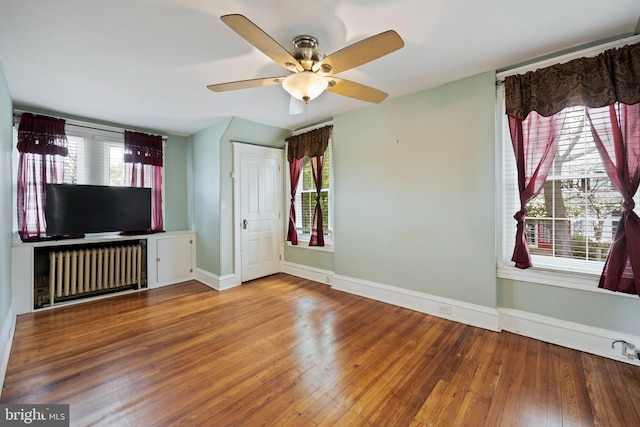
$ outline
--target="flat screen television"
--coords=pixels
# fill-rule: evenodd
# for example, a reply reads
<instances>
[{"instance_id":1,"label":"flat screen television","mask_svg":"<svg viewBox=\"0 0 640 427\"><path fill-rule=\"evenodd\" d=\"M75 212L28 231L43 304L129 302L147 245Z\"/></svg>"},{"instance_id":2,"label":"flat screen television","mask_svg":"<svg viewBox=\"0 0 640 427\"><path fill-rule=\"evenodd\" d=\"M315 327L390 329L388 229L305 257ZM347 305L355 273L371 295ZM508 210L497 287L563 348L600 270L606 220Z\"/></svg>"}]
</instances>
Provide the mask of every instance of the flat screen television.
<instances>
[{"instance_id":1,"label":"flat screen television","mask_svg":"<svg viewBox=\"0 0 640 427\"><path fill-rule=\"evenodd\" d=\"M123 232L130 233L143 232L151 228L151 188L145 188L64 184L46 184L46 202L45 215L47 236L56 236L73 235L89 233L114 232Z\"/></svg>"}]
</instances>

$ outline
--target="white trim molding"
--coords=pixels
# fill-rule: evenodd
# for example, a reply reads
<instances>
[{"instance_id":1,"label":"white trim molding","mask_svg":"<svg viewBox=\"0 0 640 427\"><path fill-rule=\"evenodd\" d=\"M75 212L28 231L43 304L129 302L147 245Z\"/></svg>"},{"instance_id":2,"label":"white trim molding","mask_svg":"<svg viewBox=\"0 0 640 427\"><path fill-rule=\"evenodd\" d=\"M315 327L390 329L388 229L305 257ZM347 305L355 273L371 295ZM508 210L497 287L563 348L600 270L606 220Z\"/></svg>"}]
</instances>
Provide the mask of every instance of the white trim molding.
<instances>
[{"instance_id":1,"label":"white trim molding","mask_svg":"<svg viewBox=\"0 0 640 427\"><path fill-rule=\"evenodd\" d=\"M387 285L339 275L335 275L332 282L332 287L338 290L354 294L442 318L493 331L500 331L499 313L495 308L478 305Z\"/></svg>"},{"instance_id":2,"label":"white trim molding","mask_svg":"<svg viewBox=\"0 0 640 427\"><path fill-rule=\"evenodd\" d=\"M640 337L562 320L513 309L499 308L501 326L503 330L554 344L635 365L640 367L640 359L631 360L624 356L620 345L612 348L613 340L623 340L640 347Z\"/></svg>"},{"instance_id":3,"label":"white trim molding","mask_svg":"<svg viewBox=\"0 0 640 427\"><path fill-rule=\"evenodd\" d=\"M221 276L214 274L200 268L196 268L194 272L194 279L218 291L222 291L228 289L241 285L240 279L238 275L233 274Z\"/></svg>"},{"instance_id":4,"label":"white trim molding","mask_svg":"<svg viewBox=\"0 0 640 427\"><path fill-rule=\"evenodd\" d=\"M307 266L306 265L296 264L284 261L282 264L282 272L288 274L305 279L326 284L331 284L334 273L330 271Z\"/></svg>"},{"instance_id":5,"label":"white trim molding","mask_svg":"<svg viewBox=\"0 0 640 427\"><path fill-rule=\"evenodd\" d=\"M0 332L0 398L1 398L5 376L7 371L8 363L14 335L16 323L16 314L11 308L9 310L3 324L3 328Z\"/></svg>"}]
</instances>

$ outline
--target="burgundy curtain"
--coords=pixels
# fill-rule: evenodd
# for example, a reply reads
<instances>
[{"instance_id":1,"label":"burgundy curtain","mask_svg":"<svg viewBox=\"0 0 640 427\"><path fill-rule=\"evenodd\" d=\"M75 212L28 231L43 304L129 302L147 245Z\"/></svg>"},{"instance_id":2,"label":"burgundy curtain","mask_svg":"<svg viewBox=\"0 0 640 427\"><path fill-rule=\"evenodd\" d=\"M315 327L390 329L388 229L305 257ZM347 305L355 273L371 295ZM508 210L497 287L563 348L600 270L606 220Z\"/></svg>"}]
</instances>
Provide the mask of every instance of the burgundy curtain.
<instances>
[{"instance_id":1,"label":"burgundy curtain","mask_svg":"<svg viewBox=\"0 0 640 427\"><path fill-rule=\"evenodd\" d=\"M152 135L129 131L125 131L124 153L125 169L126 174L130 176L130 185L133 187L150 187L152 191L152 219L150 232L163 232L162 200L162 181L163 151L162 136Z\"/></svg>"},{"instance_id":2,"label":"burgundy curtain","mask_svg":"<svg viewBox=\"0 0 640 427\"><path fill-rule=\"evenodd\" d=\"M311 157L310 160L313 178L316 190L316 202L312 222L312 228L309 246L324 246L323 214L321 207L321 194L323 178L323 173L324 155L318 155L320 156Z\"/></svg>"},{"instance_id":3,"label":"burgundy curtain","mask_svg":"<svg viewBox=\"0 0 640 427\"><path fill-rule=\"evenodd\" d=\"M286 240L297 246L298 241L295 220L296 219L294 206L296 189L299 181L299 176L302 170L304 159L308 157L311 162L314 182L316 183L317 198L312 223L312 233L309 246L324 246L324 239L322 221L322 214L320 202L320 193L322 185L322 174L324 154L326 150L332 134L332 126L325 126L286 139L288 145L287 156L289 163L291 183L291 205L289 217L289 228ZM294 172L298 175L294 177Z\"/></svg>"},{"instance_id":4,"label":"burgundy curtain","mask_svg":"<svg viewBox=\"0 0 640 427\"><path fill-rule=\"evenodd\" d=\"M518 174L518 184L520 199L520 210L513 216L517 223L516 237L514 251L511 260L515 262L515 267L524 269L532 266L525 230L525 220L527 213L526 204L540 192L552 165L556 152L558 140L564 123L565 113L561 111L549 117L544 117L535 112L531 112L524 120L509 116L509 125Z\"/></svg>"},{"instance_id":5,"label":"burgundy curtain","mask_svg":"<svg viewBox=\"0 0 640 427\"><path fill-rule=\"evenodd\" d=\"M65 132L65 120L44 116L23 113L19 124L17 148L19 152L17 184L17 209L18 231L21 241L35 241L44 239L46 234L46 225L44 216L46 205L46 183L63 183L64 171L62 158L68 155L67 139Z\"/></svg>"},{"instance_id":6,"label":"burgundy curtain","mask_svg":"<svg viewBox=\"0 0 640 427\"><path fill-rule=\"evenodd\" d=\"M296 226L296 218L295 205L297 189L300 177L304 162L304 158L294 158L289 161L290 182L291 188L290 192L291 196L289 218L287 237L286 241L290 241L292 245L298 245L298 238Z\"/></svg>"},{"instance_id":7,"label":"burgundy curtain","mask_svg":"<svg viewBox=\"0 0 640 427\"><path fill-rule=\"evenodd\" d=\"M640 219L633 210L635 205L633 199L640 183L640 103L629 105L621 103L616 103L603 108L588 108L587 112L593 136L605 169L613 185L623 195L622 212L617 231L608 255L598 287L614 291L640 295Z\"/></svg>"}]
</instances>

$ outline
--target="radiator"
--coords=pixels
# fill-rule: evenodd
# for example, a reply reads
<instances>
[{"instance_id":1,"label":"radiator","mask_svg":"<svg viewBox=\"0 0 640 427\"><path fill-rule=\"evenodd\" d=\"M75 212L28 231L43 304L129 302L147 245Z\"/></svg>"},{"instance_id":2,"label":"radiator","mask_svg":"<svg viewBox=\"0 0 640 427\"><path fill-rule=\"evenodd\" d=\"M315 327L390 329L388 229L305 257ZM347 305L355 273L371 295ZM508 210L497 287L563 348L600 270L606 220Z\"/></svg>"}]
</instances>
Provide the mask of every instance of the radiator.
<instances>
[{"instance_id":1,"label":"radiator","mask_svg":"<svg viewBox=\"0 0 640 427\"><path fill-rule=\"evenodd\" d=\"M139 244L131 245L50 252L49 257L49 294L51 306L55 302L53 301L84 294L102 292L124 287L142 286L142 261L143 247Z\"/></svg>"}]
</instances>

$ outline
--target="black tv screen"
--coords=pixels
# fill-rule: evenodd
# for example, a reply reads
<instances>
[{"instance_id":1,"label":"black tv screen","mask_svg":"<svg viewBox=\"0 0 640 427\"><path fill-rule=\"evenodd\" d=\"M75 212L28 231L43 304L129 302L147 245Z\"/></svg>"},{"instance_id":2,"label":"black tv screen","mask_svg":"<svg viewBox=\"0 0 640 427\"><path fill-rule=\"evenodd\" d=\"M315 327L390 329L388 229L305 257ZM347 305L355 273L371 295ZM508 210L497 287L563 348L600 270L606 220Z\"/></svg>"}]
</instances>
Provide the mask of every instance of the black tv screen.
<instances>
[{"instance_id":1,"label":"black tv screen","mask_svg":"<svg viewBox=\"0 0 640 427\"><path fill-rule=\"evenodd\" d=\"M142 232L151 228L151 188L146 188L61 184L46 184L46 204L45 215L47 236L57 236L106 232Z\"/></svg>"}]
</instances>

